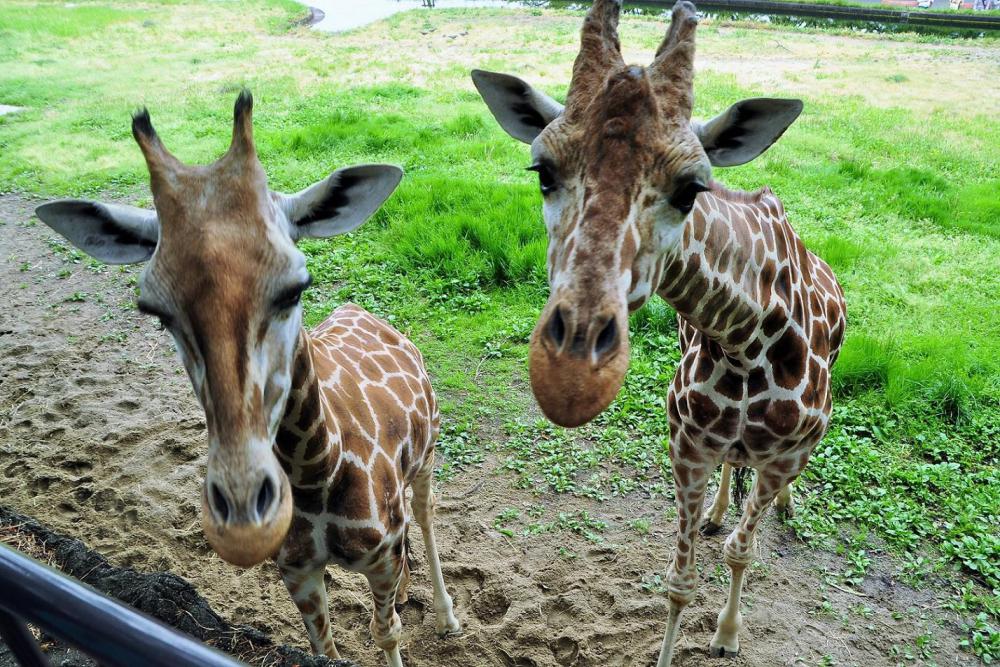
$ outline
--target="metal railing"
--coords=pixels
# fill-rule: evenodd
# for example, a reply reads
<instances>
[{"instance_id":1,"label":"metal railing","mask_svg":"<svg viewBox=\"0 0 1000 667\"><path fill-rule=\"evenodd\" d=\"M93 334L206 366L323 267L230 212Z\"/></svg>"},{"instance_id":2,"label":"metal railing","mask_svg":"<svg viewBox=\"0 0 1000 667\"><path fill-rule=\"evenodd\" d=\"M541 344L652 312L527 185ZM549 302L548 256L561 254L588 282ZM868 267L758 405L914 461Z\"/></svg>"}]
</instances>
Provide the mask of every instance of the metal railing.
<instances>
[{"instance_id":1,"label":"metal railing","mask_svg":"<svg viewBox=\"0 0 1000 667\"><path fill-rule=\"evenodd\" d=\"M23 667L48 667L48 663L25 624L30 623L56 638L89 655L105 667L239 667L243 664L145 615L114 601L93 589L0 543L0 634L15 657Z\"/></svg>"}]
</instances>

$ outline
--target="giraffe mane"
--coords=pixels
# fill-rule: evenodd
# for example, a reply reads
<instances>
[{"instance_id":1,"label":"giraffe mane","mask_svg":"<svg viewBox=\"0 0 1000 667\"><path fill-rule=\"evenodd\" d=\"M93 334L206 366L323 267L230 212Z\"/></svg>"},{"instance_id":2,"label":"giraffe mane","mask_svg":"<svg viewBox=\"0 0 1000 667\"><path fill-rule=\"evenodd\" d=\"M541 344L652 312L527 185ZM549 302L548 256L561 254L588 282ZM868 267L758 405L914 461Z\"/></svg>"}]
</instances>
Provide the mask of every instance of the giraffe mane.
<instances>
[{"instance_id":1,"label":"giraffe mane","mask_svg":"<svg viewBox=\"0 0 1000 667\"><path fill-rule=\"evenodd\" d=\"M754 191L746 191L730 189L717 181L713 179L709 184L709 192L720 198L733 203L758 203L763 197L772 193L769 187L764 186Z\"/></svg>"}]
</instances>

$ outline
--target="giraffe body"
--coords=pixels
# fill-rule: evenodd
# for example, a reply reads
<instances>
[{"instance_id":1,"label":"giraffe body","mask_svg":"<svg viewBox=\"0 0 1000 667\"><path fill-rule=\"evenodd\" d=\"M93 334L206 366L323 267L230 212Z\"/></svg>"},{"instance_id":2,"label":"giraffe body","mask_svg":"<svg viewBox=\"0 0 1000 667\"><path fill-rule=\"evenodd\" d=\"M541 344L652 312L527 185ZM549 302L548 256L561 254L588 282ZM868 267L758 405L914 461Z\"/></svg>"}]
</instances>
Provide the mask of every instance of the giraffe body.
<instances>
[{"instance_id":1,"label":"giraffe body","mask_svg":"<svg viewBox=\"0 0 1000 667\"><path fill-rule=\"evenodd\" d=\"M273 558L304 620L313 650L336 658L323 573L330 562L366 575L375 601L371 632L391 667L400 667L400 621L394 603L405 601L408 579L406 489L412 488L412 512L422 529L433 587L439 635L459 630L442 576L433 529L432 474L440 414L419 350L398 331L355 305L342 306L312 332L303 330L300 297L311 282L303 255L294 245L302 237L323 238L350 231L366 221L398 185L403 172L390 164L347 167L292 196L270 191L252 136L252 97L244 90L234 106L233 139L227 154L209 166L185 166L165 149L144 109L133 116L133 133L149 168L156 211L91 201L65 200L39 206L37 216L81 249L104 262L121 264L147 262L140 283L139 309L158 318L171 335L206 416L208 443L207 471L201 499L203 528L208 542L223 559L243 567Z\"/></svg>"},{"instance_id":2,"label":"giraffe body","mask_svg":"<svg viewBox=\"0 0 1000 667\"><path fill-rule=\"evenodd\" d=\"M720 530L728 503L732 467L752 467L758 473L742 518L725 542L724 557L732 572L730 595L710 647L713 655L736 655L742 620L739 609L744 571L752 561L755 530L770 503L790 512L790 485L805 467L813 449L827 431L832 405L830 370L842 344L846 321L846 307L841 289L828 265L806 249L788 222L779 200L767 189L751 195L714 188L700 197L677 250L669 255L659 294L678 309L681 360L666 398L671 432L671 457L679 519L677 551L668 579L672 613L659 664L669 664L681 610L693 599L696 590L695 545L708 477L723 462L723 477L714 502L699 526L705 534ZM741 315L746 311L734 304L747 299L761 306L749 327ZM699 265L694 280L670 282L696 261ZM731 247L737 262L721 256ZM684 295L697 295L696 303Z\"/></svg>"},{"instance_id":3,"label":"giraffe body","mask_svg":"<svg viewBox=\"0 0 1000 667\"><path fill-rule=\"evenodd\" d=\"M678 247L666 256L664 279L656 293L677 308L682 359L666 398L672 433L700 442L708 457L739 467L760 468L775 465L802 468L795 460L807 455L826 430L831 407L830 370L842 343L846 320L843 293L828 265L805 248L787 220L781 202L768 189L752 194L730 192L717 186L700 197ZM690 279L674 281L697 263L697 271Z\"/></svg>"},{"instance_id":4,"label":"giraffe body","mask_svg":"<svg viewBox=\"0 0 1000 667\"><path fill-rule=\"evenodd\" d=\"M677 311L682 358L665 400L670 424L670 454L679 517L675 556L667 578L670 611L658 666L670 666L681 614L696 592L695 544L701 525L708 533L721 527L727 505L732 467L753 467L758 473L740 523L725 542L724 557L732 572L730 593L710 647L714 656L737 653L743 576L752 556L753 533L771 502L791 511L790 485L827 429L831 409L830 370L842 343L845 325L845 298L830 268L804 246L787 221L781 202L766 188L756 193L730 192L713 181L712 167L739 165L752 160L774 143L802 111L799 100L745 99L707 123L692 120L696 16L693 4L682 0L675 5L669 30L648 68L623 63L617 29L621 0L595 0L585 20L565 107L513 76L475 70L472 80L501 126L512 136L531 145L532 169L538 172L548 237L549 298L532 335L529 361L533 392L545 415L560 426L581 426L605 409L617 395L629 363L628 316L656 293ZM702 514L708 480L721 463L724 469L719 492L703 523Z\"/></svg>"},{"instance_id":5,"label":"giraffe body","mask_svg":"<svg viewBox=\"0 0 1000 667\"><path fill-rule=\"evenodd\" d=\"M276 441L276 452L293 486L293 516L289 532L276 558L282 577L303 617L314 651L336 657L322 573L330 562L368 577L376 607L371 629L377 644L388 652L390 665L399 663L397 647L401 628L394 604L404 602L408 582L406 488L414 487L413 513L424 532L434 585L434 602L440 635L459 630L449 595L445 592L431 526L433 501L430 491L435 442L439 431L439 411L419 350L393 327L354 304L343 305L310 332L302 331L293 364L293 387Z\"/></svg>"},{"instance_id":6,"label":"giraffe body","mask_svg":"<svg viewBox=\"0 0 1000 667\"><path fill-rule=\"evenodd\" d=\"M310 332L302 331L293 367L293 388L276 441L276 452L293 486L293 525L278 557L281 564L313 564L333 562L349 570L364 572L369 561L382 550L399 548L406 522L404 492L422 468L432 465L439 418L435 397L418 350L397 330L354 304L343 305Z\"/></svg>"}]
</instances>

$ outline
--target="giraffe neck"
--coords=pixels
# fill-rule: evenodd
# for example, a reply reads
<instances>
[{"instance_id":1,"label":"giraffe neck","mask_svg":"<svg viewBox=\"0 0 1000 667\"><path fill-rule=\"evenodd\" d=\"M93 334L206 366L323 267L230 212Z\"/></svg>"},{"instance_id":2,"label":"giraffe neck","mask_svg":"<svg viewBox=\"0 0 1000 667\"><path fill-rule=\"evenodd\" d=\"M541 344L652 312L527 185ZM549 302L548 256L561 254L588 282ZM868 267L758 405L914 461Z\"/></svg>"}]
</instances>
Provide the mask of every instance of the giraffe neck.
<instances>
[{"instance_id":1,"label":"giraffe neck","mask_svg":"<svg viewBox=\"0 0 1000 667\"><path fill-rule=\"evenodd\" d=\"M737 359L756 355L746 353L767 314L772 284L778 290L781 280L789 290L787 266L778 274L778 250L783 246L776 237L784 232L772 220L783 215L780 202L766 189L754 194L730 193L713 189L699 197L694 213L688 219L679 244L667 253L662 280L657 293L675 308L679 316L718 344L728 355Z\"/></svg>"},{"instance_id":2,"label":"giraffe neck","mask_svg":"<svg viewBox=\"0 0 1000 667\"><path fill-rule=\"evenodd\" d=\"M292 365L292 386L286 403L285 412L278 430L275 447L279 459L293 487L315 489L326 485L331 475L336 469L341 456L342 446L341 434L333 420L328 420L323 400L323 394L313 363L311 342L306 330L301 328Z\"/></svg>"}]
</instances>

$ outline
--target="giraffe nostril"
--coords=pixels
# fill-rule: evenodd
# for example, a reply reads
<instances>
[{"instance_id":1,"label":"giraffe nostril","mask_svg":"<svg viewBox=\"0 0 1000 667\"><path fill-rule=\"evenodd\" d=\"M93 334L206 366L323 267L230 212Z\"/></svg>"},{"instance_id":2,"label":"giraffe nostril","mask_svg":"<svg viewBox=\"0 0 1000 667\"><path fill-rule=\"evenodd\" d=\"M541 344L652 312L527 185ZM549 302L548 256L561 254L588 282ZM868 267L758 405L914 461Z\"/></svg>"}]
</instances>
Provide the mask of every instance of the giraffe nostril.
<instances>
[{"instance_id":1,"label":"giraffe nostril","mask_svg":"<svg viewBox=\"0 0 1000 667\"><path fill-rule=\"evenodd\" d=\"M618 336L618 329L616 319L613 315L601 331L596 339L594 351L598 358L602 357L612 352L617 348Z\"/></svg>"},{"instance_id":2,"label":"giraffe nostril","mask_svg":"<svg viewBox=\"0 0 1000 667\"><path fill-rule=\"evenodd\" d=\"M212 501L212 505L215 511L217 517L221 523L226 523L230 515L230 510L228 502L218 485L214 481L210 485L210 490Z\"/></svg>"},{"instance_id":3,"label":"giraffe nostril","mask_svg":"<svg viewBox=\"0 0 1000 667\"><path fill-rule=\"evenodd\" d=\"M273 483L269 477L265 477L257 495L256 502L256 514L259 521L263 521L265 515L267 510L271 505L275 495L274 487Z\"/></svg>"},{"instance_id":4,"label":"giraffe nostril","mask_svg":"<svg viewBox=\"0 0 1000 667\"><path fill-rule=\"evenodd\" d=\"M565 339L566 333L566 328L565 323L561 314L561 308L557 306L554 310L554 312L549 321L547 329L550 338L557 348L561 348Z\"/></svg>"}]
</instances>

